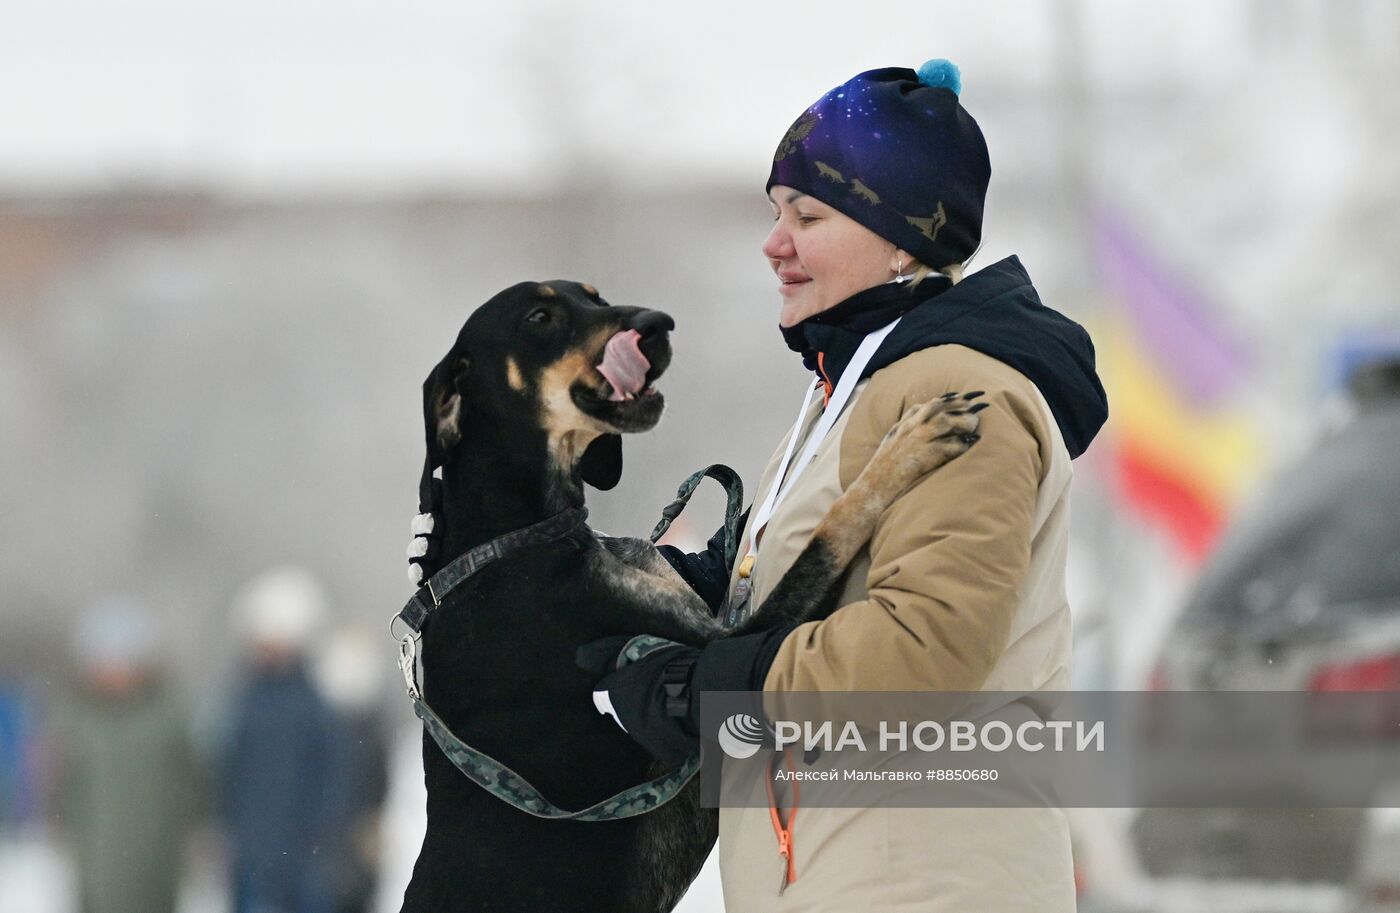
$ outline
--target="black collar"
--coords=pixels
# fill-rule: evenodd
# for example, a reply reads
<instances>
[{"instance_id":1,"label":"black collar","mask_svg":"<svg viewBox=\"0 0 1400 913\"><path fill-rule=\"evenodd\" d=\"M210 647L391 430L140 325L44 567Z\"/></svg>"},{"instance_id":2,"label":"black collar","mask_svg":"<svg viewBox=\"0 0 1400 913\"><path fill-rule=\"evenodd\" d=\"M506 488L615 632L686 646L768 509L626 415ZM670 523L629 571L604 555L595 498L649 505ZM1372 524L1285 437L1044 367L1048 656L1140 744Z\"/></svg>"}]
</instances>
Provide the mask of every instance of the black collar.
<instances>
[{"instance_id":1,"label":"black collar","mask_svg":"<svg viewBox=\"0 0 1400 913\"><path fill-rule=\"evenodd\" d=\"M428 617L451 592L490 563L522 548L559 540L586 528L587 509L582 507L567 509L547 519L503 535L470 549L437 572L414 594L397 616L416 634L420 632Z\"/></svg>"}]
</instances>

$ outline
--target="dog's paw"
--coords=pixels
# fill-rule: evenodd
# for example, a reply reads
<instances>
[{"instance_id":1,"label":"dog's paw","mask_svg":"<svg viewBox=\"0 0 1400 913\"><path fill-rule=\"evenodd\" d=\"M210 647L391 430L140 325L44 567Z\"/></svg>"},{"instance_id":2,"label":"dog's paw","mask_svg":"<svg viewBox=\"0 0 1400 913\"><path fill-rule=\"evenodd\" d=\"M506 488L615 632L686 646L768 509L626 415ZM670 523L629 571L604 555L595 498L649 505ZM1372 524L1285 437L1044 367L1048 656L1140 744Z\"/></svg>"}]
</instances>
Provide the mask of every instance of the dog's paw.
<instances>
[{"instance_id":1,"label":"dog's paw","mask_svg":"<svg viewBox=\"0 0 1400 913\"><path fill-rule=\"evenodd\" d=\"M907 485L923 475L936 469L966 452L980 439L978 413L987 407L987 403L972 402L985 394L982 390L968 393L953 392L909 410L886 435L872 461L880 466L881 474L888 477L890 484Z\"/></svg>"}]
</instances>

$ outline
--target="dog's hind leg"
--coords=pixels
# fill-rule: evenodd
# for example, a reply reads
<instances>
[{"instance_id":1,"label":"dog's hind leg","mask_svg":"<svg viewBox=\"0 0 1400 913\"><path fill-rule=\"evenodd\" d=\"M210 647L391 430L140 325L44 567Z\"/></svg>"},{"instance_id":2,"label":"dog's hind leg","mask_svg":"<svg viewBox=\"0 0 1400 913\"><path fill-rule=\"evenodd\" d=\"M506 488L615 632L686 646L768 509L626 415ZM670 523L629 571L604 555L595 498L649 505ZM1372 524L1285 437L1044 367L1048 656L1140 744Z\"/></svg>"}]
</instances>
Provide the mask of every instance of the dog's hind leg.
<instances>
[{"instance_id":1,"label":"dog's hind leg","mask_svg":"<svg viewBox=\"0 0 1400 913\"><path fill-rule=\"evenodd\" d=\"M837 587L851 562L873 534L879 518L895 499L922 477L966 452L978 439L979 413L986 404L969 405L969 401L982 395L980 391L966 394L953 393L910 410L887 434L874 455L849 488L838 497L814 531L811 540L762 605L734 632L742 634L819 616L837 594Z\"/></svg>"}]
</instances>

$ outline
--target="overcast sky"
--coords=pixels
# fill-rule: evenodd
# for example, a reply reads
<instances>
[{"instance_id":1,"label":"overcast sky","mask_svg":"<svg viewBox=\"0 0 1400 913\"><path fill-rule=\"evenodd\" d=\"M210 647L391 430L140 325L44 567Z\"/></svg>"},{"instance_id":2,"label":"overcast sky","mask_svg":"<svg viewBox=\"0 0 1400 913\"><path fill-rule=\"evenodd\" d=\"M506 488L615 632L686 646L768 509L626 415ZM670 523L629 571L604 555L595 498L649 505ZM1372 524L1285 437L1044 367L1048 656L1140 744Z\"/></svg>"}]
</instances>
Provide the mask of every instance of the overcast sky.
<instances>
[{"instance_id":1,"label":"overcast sky","mask_svg":"<svg viewBox=\"0 0 1400 913\"><path fill-rule=\"evenodd\" d=\"M976 3L710 0L706 3L415 0L396 4L343 0L247 0L234 4L199 0L41 0L4 0L0 48L0 190L97 188L134 183L199 183L233 191L454 189L528 192L579 179L647 184L731 180L763 171L782 128L819 94L860 69L948 56L964 68L964 100L973 111L999 97L1043 94L1060 81L1067 11L1080 10L1090 90L1123 90L1178 81L1203 86L1239 66L1238 46L1250 6L1246 1L1184 0L1171 4L1109 0L986 0Z\"/></svg>"}]
</instances>

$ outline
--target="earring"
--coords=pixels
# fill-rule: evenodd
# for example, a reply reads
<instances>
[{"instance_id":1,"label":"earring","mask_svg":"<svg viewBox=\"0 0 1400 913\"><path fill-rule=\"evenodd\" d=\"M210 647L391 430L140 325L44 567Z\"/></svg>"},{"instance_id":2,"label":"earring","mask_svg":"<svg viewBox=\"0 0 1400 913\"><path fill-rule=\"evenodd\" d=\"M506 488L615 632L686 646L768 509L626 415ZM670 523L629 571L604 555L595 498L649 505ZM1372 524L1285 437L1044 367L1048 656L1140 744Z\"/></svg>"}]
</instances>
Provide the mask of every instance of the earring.
<instances>
[{"instance_id":1,"label":"earring","mask_svg":"<svg viewBox=\"0 0 1400 913\"><path fill-rule=\"evenodd\" d=\"M897 284L902 284L907 281L907 277L903 275L903 267L902 258L897 257L896 275L893 280Z\"/></svg>"}]
</instances>

